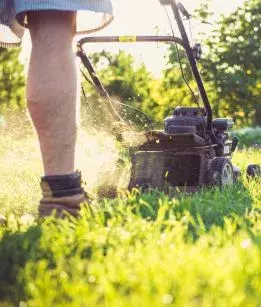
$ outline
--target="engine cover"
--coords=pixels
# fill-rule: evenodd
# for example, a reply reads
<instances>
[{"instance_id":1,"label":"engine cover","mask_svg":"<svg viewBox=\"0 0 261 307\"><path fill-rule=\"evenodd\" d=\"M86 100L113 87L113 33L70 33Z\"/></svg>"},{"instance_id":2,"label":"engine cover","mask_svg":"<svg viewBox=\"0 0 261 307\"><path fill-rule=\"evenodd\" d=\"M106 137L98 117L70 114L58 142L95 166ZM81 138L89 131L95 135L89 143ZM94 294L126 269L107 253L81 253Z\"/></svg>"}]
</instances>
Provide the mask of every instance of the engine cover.
<instances>
[{"instance_id":1,"label":"engine cover","mask_svg":"<svg viewBox=\"0 0 261 307\"><path fill-rule=\"evenodd\" d=\"M172 116L165 119L165 133L171 134L194 133L202 137L205 137L204 129L207 120L206 116L206 112L204 108L182 107L176 107Z\"/></svg>"}]
</instances>

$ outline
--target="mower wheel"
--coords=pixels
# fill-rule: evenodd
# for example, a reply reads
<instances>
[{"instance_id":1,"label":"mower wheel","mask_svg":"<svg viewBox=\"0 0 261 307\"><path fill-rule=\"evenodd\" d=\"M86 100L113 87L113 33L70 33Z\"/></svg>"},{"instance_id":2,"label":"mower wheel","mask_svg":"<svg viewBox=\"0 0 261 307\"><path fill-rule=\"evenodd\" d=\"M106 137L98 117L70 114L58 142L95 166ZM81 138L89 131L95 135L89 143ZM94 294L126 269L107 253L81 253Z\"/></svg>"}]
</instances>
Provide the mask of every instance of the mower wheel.
<instances>
[{"instance_id":1,"label":"mower wheel","mask_svg":"<svg viewBox=\"0 0 261 307\"><path fill-rule=\"evenodd\" d=\"M247 169L247 176L253 178L257 178L261 176L261 172L260 165L256 164L252 164L248 166Z\"/></svg>"},{"instance_id":2,"label":"mower wheel","mask_svg":"<svg viewBox=\"0 0 261 307\"><path fill-rule=\"evenodd\" d=\"M208 180L210 185L213 186L217 186L221 187L226 186L230 186L234 184L235 182L235 178L233 166L231 162L228 158L222 157L215 157L211 163L211 164L208 176Z\"/></svg>"}]
</instances>

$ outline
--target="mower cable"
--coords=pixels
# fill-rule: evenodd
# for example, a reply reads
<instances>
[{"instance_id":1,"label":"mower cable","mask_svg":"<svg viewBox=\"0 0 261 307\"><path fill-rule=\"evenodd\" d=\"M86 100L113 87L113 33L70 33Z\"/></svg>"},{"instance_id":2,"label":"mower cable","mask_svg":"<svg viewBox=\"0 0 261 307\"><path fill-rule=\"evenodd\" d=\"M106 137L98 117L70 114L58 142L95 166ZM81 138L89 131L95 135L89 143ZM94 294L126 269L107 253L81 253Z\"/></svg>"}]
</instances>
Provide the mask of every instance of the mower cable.
<instances>
[{"instance_id":1,"label":"mower cable","mask_svg":"<svg viewBox=\"0 0 261 307\"><path fill-rule=\"evenodd\" d=\"M120 134L110 129L101 122L97 117L93 111L89 103L88 104L88 100L83 86L82 85L82 90L84 97L84 98L87 103L87 105L94 119L99 125L101 127L105 129L105 130L113 135L120 136Z\"/></svg>"},{"instance_id":2,"label":"mower cable","mask_svg":"<svg viewBox=\"0 0 261 307\"><path fill-rule=\"evenodd\" d=\"M90 85L98 91L96 92L99 92L98 88L96 86L86 75L82 69L81 68L81 72L85 79L89 84Z\"/></svg>"},{"instance_id":3,"label":"mower cable","mask_svg":"<svg viewBox=\"0 0 261 307\"><path fill-rule=\"evenodd\" d=\"M191 19L188 19L189 26L190 32L190 33L192 44L194 44L194 42L192 30Z\"/></svg>"}]
</instances>

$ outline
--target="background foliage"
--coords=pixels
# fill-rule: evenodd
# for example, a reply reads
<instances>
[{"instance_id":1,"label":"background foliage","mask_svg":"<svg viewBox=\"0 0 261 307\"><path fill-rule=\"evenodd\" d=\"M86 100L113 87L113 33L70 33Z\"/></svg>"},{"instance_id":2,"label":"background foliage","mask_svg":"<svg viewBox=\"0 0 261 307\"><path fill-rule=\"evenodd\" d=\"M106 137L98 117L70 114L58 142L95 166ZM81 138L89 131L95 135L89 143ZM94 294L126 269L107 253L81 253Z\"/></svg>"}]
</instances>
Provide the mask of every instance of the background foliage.
<instances>
[{"instance_id":1,"label":"background foliage","mask_svg":"<svg viewBox=\"0 0 261 307\"><path fill-rule=\"evenodd\" d=\"M261 124L261 97L260 93L261 87L261 61L260 46L261 36L260 21L261 9L260 0L248 0L231 15L220 19L218 24L212 25L213 30L204 40L205 51L203 59L199 64L214 112L216 117L234 117L237 127ZM178 62L176 48L171 46L167 55L167 64L164 69L162 78L156 79L148 72L145 65L137 67L134 57L121 51L117 55L105 51L91 55L91 59L98 68L100 76L109 92L125 103L138 107L150 115L154 121L161 122L172 110L176 105L194 105L193 100L189 91L182 79ZM22 68L17 59L18 50L10 50L0 49L0 73L2 81L0 85L0 112L3 113L5 109L24 109L24 80ZM200 6L194 13L195 17L206 23L213 13L209 9L209 1L203 1ZM192 78L184 52L180 50L185 75L197 94L196 88ZM96 102L97 96L89 87L88 92L89 100Z\"/></svg>"},{"instance_id":2,"label":"background foliage","mask_svg":"<svg viewBox=\"0 0 261 307\"><path fill-rule=\"evenodd\" d=\"M22 109L25 107L24 98L24 86L25 84L23 72L23 66L19 63L18 59L19 51L14 49L10 50L2 48L0 48L0 81L1 79L0 86L0 114L4 112L9 109L13 110Z\"/></svg>"}]
</instances>

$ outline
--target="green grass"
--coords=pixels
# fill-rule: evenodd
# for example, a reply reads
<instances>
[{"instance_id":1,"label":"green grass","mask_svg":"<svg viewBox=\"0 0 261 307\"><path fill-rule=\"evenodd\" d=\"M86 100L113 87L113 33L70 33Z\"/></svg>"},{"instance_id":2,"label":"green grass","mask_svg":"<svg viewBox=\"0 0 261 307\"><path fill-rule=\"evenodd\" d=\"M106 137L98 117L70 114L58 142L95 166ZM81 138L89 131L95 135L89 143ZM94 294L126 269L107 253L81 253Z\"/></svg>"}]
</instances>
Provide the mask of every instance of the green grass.
<instances>
[{"instance_id":1,"label":"green grass","mask_svg":"<svg viewBox=\"0 0 261 307\"><path fill-rule=\"evenodd\" d=\"M136 191L130 194L126 193L114 200L103 199L91 207L86 206L82 211L82 218L61 220L49 218L42 222L36 217L37 205L40 196L39 187L39 177L42 172L40 157L36 141L31 135L24 137L2 133L0 137L0 214L7 216L7 225L0 226L0 306L113 306L260 306L261 298L261 225L260 221L261 203L261 188L260 181L254 180L248 181L245 175L235 187L222 190L217 189L201 191L193 195L183 195L173 198L158 192L143 194ZM79 163L83 169L83 174L86 181L93 154L98 156L96 171L99 165L109 164L117 158L117 152L111 144L110 155L108 151L110 141L100 146L96 137L81 138L82 145L78 154ZM261 150L250 149L236 152L233 162L244 170L249 162L261 163ZM107 160L101 154L106 146ZM90 142L94 151L90 154ZM95 186L95 177L90 180Z\"/></svg>"}]
</instances>

